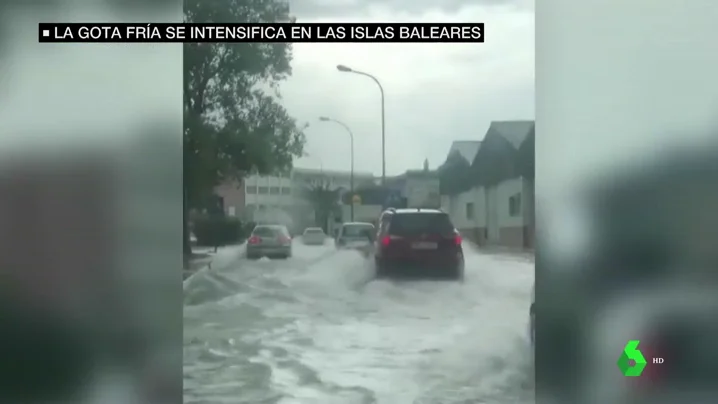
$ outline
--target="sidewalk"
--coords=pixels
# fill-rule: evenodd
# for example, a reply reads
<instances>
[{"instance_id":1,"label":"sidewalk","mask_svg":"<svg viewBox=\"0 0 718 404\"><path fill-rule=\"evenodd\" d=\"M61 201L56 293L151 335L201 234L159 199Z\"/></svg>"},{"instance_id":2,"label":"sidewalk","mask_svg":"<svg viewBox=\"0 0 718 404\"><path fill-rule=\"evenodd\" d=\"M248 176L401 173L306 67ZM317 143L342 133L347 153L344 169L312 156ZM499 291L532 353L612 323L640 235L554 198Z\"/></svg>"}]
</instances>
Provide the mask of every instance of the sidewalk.
<instances>
[{"instance_id":1,"label":"sidewalk","mask_svg":"<svg viewBox=\"0 0 718 404\"><path fill-rule=\"evenodd\" d=\"M535 251L533 250L511 247L495 245L489 246L479 246L470 241L467 240L472 249L481 254L511 257L523 259L533 262L535 262Z\"/></svg>"}]
</instances>

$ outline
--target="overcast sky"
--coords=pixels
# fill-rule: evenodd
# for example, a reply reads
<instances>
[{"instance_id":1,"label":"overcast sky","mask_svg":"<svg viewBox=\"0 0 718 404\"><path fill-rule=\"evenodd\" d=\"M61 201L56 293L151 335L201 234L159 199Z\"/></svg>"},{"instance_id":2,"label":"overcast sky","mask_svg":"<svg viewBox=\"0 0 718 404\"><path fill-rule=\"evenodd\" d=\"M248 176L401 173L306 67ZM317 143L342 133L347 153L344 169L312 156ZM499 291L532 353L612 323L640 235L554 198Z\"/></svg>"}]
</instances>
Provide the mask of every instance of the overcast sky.
<instances>
[{"instance_id":1,"label":"overcast sky","mask_svg":"<svg viewBox=\"0 0 718 404\"><path fill-rule=\"evenodd\" d=\"M298 160L295 165L302 168L349 169L349 138L344 129L335 124L317 122L318 116L327 116L345 122L354 131L356 170L381 174L381 114L379 89L370 78L335 70L339 63L375 75L382 83L386 96L386 138L387 174L392 175L421 167L426 157L433 169L443 162L453 140L482 140L491 120L534 119L534 2L530 0L482 0L464 3L460 0L447 1L442 9L435 6L436 2L417 0L295 0L291 2L293 12L301 22L485 22L486 43L479 44L294 44L293 76L283 85L282 92L286 108L300 121L308 122L306 151L310 156Z\"/></svg>"}]
</instances>

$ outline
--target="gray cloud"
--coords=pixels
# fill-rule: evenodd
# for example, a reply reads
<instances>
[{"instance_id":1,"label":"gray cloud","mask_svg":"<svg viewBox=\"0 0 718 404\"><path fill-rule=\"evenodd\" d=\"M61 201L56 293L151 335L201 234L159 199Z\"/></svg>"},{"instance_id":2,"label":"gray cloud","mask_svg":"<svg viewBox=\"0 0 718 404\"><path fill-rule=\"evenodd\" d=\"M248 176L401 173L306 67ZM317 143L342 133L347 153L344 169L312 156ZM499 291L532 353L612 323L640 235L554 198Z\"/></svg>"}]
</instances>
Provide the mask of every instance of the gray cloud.
<instances>
[{"instance_id":1,"label":"gray cloud","mask_svg":"<svg viewBox=\"0 0 718 404\"><path fill-rule=\"evenodd\" d=\"M533 12L526 7L473 5L460 7L453 11L430 9L414 12L396 13L386 9L365 9L366 21L484 21L488 32L486 44L294 44L293 77L282 86L285 104L291 113L300 120L309 122L307 150L312 156L297 161L296 166L316 168L349 169L349 138L340 126L316 121L319 116L328 116L342 121L351 127L356 137L356 169L380 174L381 151L380 97L378 88L370 79L348 73L340 73L334 68L339 63L374 74L383 84L386 94L387 169L389 174L396 174L412 168L420 168L425 157L433 168L442 163L453 139L481 139L493 119L534 119L534 31ZM347 11L343 18L326 19L354 21L363 19Z\"/></svg>"}]
</instances>

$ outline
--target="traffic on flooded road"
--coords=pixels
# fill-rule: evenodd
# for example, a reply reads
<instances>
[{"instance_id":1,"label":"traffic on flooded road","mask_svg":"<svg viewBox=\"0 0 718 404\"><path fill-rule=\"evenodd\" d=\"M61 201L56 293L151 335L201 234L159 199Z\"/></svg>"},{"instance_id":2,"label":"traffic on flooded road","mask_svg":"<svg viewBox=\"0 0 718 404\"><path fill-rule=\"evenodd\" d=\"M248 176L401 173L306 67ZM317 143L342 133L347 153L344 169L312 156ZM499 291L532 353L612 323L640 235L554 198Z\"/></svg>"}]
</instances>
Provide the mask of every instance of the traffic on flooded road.
<instances>
[{"instance_id":1,"label":"traffic on flooded road","mask_svg":"<svg viewBox=\"0 0 718 404\"><path fill-rule=\"evenodd\" d=\"M234 402L239 403L277 402L282 403L416 403L439 404L488 402L497 403L527 403L534 402L529 339L526 332L528 307L534 277L533 262L522 257L498 254L482 254L465 244L465 283L430 280L376 279L372 260L353 250L336 249L330 241L321 246L308 246L295 239L291 258L248 260L238 252L234 262L219 269L199 272L185 282L184 386L186 403Z\"/></svg>"}]
</instances>

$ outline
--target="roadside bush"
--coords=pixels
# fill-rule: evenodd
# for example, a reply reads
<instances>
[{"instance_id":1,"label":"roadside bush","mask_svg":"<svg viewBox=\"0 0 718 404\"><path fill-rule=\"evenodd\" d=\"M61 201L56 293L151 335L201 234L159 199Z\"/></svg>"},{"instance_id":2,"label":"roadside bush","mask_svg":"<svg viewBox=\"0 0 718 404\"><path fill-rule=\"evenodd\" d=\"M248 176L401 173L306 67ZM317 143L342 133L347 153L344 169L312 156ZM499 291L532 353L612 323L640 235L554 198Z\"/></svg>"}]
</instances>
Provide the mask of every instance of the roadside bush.
<instances>
[{"instance_id":1,"label":"roadside bush","mask_svg":"<svg viewBox=\"0 0 718 404\"><path fill-rule=\"evenodd\" d=\"M194 233L197 239L197 244L201 246L220 246L238 243L243 241L245 237L242 223L239 219L231 217L215 216L204 216L195 218L194 225Z\"/></svg>"}]
</instances>

